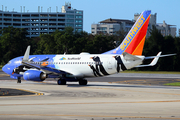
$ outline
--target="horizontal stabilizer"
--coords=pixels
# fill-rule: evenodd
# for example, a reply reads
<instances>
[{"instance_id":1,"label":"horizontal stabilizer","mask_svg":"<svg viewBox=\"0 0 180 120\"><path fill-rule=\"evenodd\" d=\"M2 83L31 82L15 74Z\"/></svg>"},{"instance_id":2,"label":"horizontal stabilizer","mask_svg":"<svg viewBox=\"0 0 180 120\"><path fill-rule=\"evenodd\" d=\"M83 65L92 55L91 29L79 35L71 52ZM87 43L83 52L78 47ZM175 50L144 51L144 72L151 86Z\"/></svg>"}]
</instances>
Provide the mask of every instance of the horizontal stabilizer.
<instances>
[{"instance_id":1,"label":"horizontal stabilizer","mask_svg":"<svg viewBox=\"0 0 180 120\"><path fill-rule=\"evenodd\" d=\"M160 52L156 55L158 56L155 56L151 63L147 65L141 65L135 67L144 67L157 65L156 64L162 52Z\"/></svg>"},{"instance_id":2,"label":"horizontal stabilizer","mask_svg":"<svg viewBox=\"0 0 180 120\"><path fill-rule=\"evenodd\" d=\"M123 56L125 60L139 60L141 59L137 57L126 52L123 52Z\"/></svg>"}]
</instances>

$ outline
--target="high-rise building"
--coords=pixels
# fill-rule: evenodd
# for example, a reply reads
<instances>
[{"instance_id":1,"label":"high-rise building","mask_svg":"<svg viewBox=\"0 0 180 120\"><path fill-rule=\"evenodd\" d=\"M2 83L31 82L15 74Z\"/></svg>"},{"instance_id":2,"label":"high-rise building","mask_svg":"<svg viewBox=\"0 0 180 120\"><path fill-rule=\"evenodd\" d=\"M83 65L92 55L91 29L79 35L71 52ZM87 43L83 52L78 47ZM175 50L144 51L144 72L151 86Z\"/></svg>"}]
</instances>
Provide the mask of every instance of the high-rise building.
<instances>
[{"instance_id":1,"label":"high-rise building","mask_svg":"<svg viewBox=\"0 0 180 120\"><path fill-rule=\"evenodd\" d=\"M177 36L176 35L176 25L169 25L163 21L163 23L156 23L157 13L153 14L151 14L151 15L148 27L147 36L148 38L150 35L150 31L148 30L152 29L153 24L159 31L160 31L163 36L166 36L171 35L173 37ZM134 17L135 22L137 19L140 15L141 14L135 14Z\"/></svg>"},{"instance_id":2,"label":"high-rise building","mask_svg":"<svg viewBox=\"0 0 180 120\"><path fill-rule=\"evenodd\" d=\"M83 31L83 10L72 9L70 3L66 3L63 7L62 5L61 13L56 10L56 12L51 12L51 8L50 10L49 8L47 12L43 12L41 6L41 12L40 9L40 5L38 8L38 12L25 12L25 6L23 13L21 8L21 12L13 12L15 11L10 12L6 10L5 11L1 10L0 11L0 30L9 26L12 26L16 28L24 28L27 30L28 34L27 38L28 37L36 37L40 35L41 34L48 34L53 32L57 29L60 30L64 30L66 26L70 26L70 27L74 28L74 32L76 31L80 32Z\"/></svg>"},{"instance_id":3,"label":"high-rise building","mask_svg":"<svg viewBox=\"0 0 180 120\"><path fill-rule=\"evenodd\" d=\"M100 33L107 34L116 34L116 32L120 30L125 30L123 31L128 32L131 28L140 15L141 14L137 13L135 14L134 15L134 20L130 20L116 19L107 19L98 23L99 24L92 24L91 27L91 32L93 35L98 34L102 34ZM163 36L171 35L171 36L175 37L176 35L176 29L175 25L169 25L165 23L165 21L162 22L164 23L156 23L156 21L157 13L153 14L151 14L150 21L149 20L148 30L146 36L149 37L150 35L150 30L151 30L153 25L160 31Z\"/></svg>"},{"instance_id":4,"label":"high-rise building","mask_svg":"<svg viewBox=\"0 0 180 120\"><path fill-rule=\"evenodd\" d=\"M116 34L116 32L120 30L125 30L123 31L128 32L130 30L134 23L134 21L129 20L117 19L113 19L109 18L111 19L107 19L105 20L100 22L100 24L92 24L91 27L91 33L94 34L98 34L102 33L105 34L109 34L113 35L111 34Z\"/></svg>"}]
</instances>

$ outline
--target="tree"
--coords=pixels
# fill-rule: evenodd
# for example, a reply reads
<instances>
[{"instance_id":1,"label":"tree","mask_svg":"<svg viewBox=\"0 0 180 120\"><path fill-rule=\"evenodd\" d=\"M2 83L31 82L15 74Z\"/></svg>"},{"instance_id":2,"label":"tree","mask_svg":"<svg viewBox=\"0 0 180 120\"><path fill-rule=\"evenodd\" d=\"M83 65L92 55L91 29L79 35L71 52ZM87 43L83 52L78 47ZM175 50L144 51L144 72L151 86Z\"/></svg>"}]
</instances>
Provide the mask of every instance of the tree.
<instances>
[{"instance_id":1,"label":"tree","mask_svg":"<svg viewBox=\"0 0 180 120\"><path fill-rule=\"evenodd\" d=\"M161 44L161 50L163 54L171 54L176 52L175 48L174 39L172 36L167 36L165 37L164 38L164 39ZM159 64L158 69L162 71L170 71L174 70L175 65L174 67L173 63L174 65L174 57L176 56L172 56L170 57L166 57L159 60Z\"/></svg>"},{"instance_id":2,"label":"tree","mask_svg":"<svg viewBox=\"0 0 180 120\"><path fill-rule=\"evenodd\" d=\"M10 60L11 59L15 57L24 55L24 51L25 51L28 44L28 38L25 36L28 34L26 30L24 29L18 28L14 28L11 26L7 27L9 28L5 28L1 30L2 34L0 37L1 54L1 59L2 57L1 61L3 65L4 64Z\"/></svg>"},{"instance_id":3,"label":"tree","mask_svg":"<svg viewBox=\"0 0 180 120\"><path fill-rule=\"evenodd\" d=\"M174 40L175 48L174 46L175 50L175 53L178 54L174 56L174 58L173 62L174 60L173 64L174 68L174 71L180 71L180 37L178 37L174 38Z\"/></svg>"},{"instance_id":4,"label":"tree","mask_svg":"<svg viewBox=\"0 0 180 120\"><path fill-rule=\"evenodd\" d=\"M97 35L92 36L94 35L89 35L89 38L85 47L85 50L91 53L95 54L99 54L110 50L114 48L114 43L115 39L113 37L108 35L96 34Z\"/></svg>"},{"instance_id":5,"label":"tree","mask_svg":"<svg viewBox=\"0 0 180 120\"><path fill-rule=\"evenodd\" d=\"M61 47L64 53L73 53L72 47L73 47L74 40L73 29L72 27L66 27L64 31L61 33L60 32L57 39L57 35L56 38L56 44Z\"/></svg>"},{"instance_id":6,"label":"tree","mask_svg":"<svg viewBox=\"0 0 180 120\"><path fill-rule=\"evenodd\" d=\"M116 32L115 36L115 40L118 46L122 41L123 41L126 36L128 32L126 32L121 26L121 29L120 30Z\"/></svg>"}]
</instances>

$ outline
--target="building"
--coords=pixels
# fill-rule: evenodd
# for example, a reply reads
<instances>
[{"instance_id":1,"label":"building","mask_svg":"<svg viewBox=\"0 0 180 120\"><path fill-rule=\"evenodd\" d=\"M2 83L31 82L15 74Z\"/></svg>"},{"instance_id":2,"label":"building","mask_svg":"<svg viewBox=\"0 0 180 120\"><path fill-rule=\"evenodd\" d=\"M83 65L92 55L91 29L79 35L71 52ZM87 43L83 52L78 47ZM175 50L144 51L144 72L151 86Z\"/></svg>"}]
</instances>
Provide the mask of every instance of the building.
<instances>
[{"instance_id":1,"label":"building","mask_svg":"<svg viewBox=\"0 0 180 120\"><path fill-rule=\"evenodd\" d=\"M60 30L64 30L66 26L70 26L75 29L73 30L78 32L83 31L83 11L81 10L72 9L70 3L67 3L63 6L62 7L61 12L55 11L57 12L42 12L42 8L41 11L41 13L39 8L38 12L25 12L25 9L24 12L18 12L0 11L0 30L9 26L12 26L16 28L24 28L27 30L28 34L27 38L28 37L36 37L40 35L41 34L48 34L53 32L57 29Z\"/></svg>"},{"instance_id":2,"label":"building","mask_svg":"<svg viewBox=\"0 0 180 120\"><path fill-rule=\"evenodd\" d=\"M177 36L176 35L176 29L175 25L168 25L167 22L166 24L164 20L163 23L160 23L156 24L156 28L160 31L163 36L166 36L171 35L173 37Z\"/></svg>"},{"instance_id":3,"label":"building","mask_svg":"<svg viewBox=\"0 0 180 120\"><path fill-rule=\"evenodd\" d=\"M170 35L173 37L177 36L176 35L176 26L174 25L169 25L163 21L163 23L156 23L157 13L153 14L152 13L150 19L147 33L147 37L151 36L150 35L150 34L149 30L153 28L152 27L153 25L157 27L156 28L160 31L163 36L167 36ZM135 22L136 21L140 15L141 14L135 14L134 17Z\"/></svg>"},{"instance_id":4,"label":"building","mask_svg":"<svg viewBox=\"0 0 180 120\"><path fill-rule=\"evenodd\" d=\"M111 34L116 34L116 32L120 30L125 30L123 31L128 32L130 30L134 23L134 21L119 19L113 19L109 18L111 19L107 19L103 21L102 21L98 24L92 24L91 27L91 32L93 35L102 33L105 34L109 34L113 35Z\"/></svg>"},{"instance_id":5,"label":"building","mask_svg":"<svg viewBox=\"0 0 180 120\"><path fill-rule=\"evenodd\" d=\"M141 14L138 13L134 14L134 20L130 20L114 19L107 19L103 21L99 22L99 24L92 24L91 27L91 32L93 35L102 33L105 34L116 34L116 32L120 30L125 30L123 31L128 32L131 28L140 15ZM156 26L156 28L160 31L163 36L171 35L171 36L175 37L176 35L176 29L175 25L169 25L165 23L165 21L162 22L164 23L158 23L158 24L156 23L157 13L153 14L152 13L149 21L148 30L146 36L149 37L150 35L150 31L152 28L152 26Z\"/></svg>"}]
</instances>

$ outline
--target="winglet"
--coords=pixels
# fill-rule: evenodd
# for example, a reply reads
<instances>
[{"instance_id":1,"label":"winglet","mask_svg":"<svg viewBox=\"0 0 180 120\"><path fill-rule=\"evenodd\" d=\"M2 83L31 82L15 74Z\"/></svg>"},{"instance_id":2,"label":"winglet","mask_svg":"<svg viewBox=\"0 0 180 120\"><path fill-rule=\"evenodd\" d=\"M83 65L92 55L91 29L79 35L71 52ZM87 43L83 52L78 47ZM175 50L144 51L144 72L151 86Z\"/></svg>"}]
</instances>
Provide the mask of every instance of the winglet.
<instances>
[{"instance_id":1,"label":"winglet","mask_svg":"<svg viewBox=\"0 0 180 120\"><path fill-rule=\"evenodd\" d=\"M24 61L28 61L29 59L30 50L30 46L28 46L24 55L23 60Z\"/></svg>"},{"instance_id":2,"label":"winglet","mask_svg":"<svg viewBox=\"0 0 180 120\"><path fill-rule=\"evenodd\" d=\"M154 66L157 62L162 52L160 52L157 54L157 58L156 56L149 65L152 66Z\"/></svg>"},{"instance_id":3,"label":"winglet","mask_svg":"<svg viewBox=\"0 0 180 120\"><path fill-rule=\"evenodd\" d=\"M155 58L154 58L150 64L146 65L141 65L135 67L144 67L157 65L156 64L162 52L159 52Z\"/></svg>"}]
</instances>

